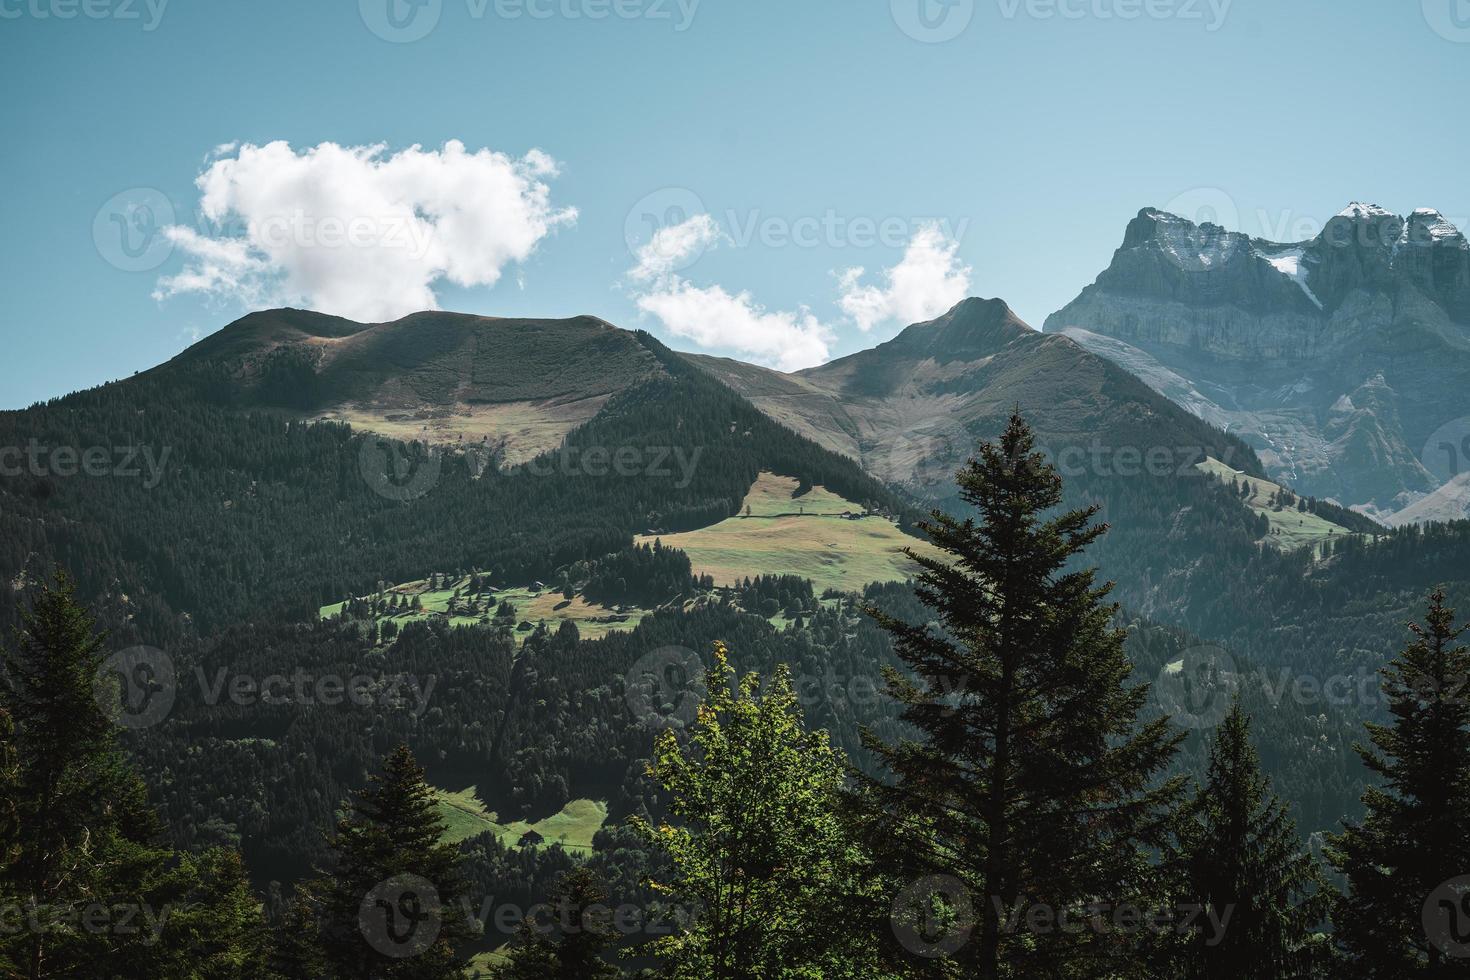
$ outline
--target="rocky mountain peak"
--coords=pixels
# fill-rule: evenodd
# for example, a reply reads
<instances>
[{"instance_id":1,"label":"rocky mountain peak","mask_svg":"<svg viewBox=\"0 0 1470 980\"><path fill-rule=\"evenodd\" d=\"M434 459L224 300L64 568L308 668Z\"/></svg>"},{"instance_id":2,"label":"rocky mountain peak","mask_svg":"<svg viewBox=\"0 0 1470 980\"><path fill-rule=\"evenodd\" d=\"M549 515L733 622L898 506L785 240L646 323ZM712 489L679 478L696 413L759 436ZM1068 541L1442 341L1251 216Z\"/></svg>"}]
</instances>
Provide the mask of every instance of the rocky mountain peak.
<instances>
[{"instance_id":1,"label":"rocky mountain peak","mask_svg":"<svg viewBox=\"0 0 1470 980\"><path fill-rule=\"evenodd\" d=\"M1376 204L1371 204L1354 201L1338 213L1337 217L1345 217L1357 220L1368 220L1385 217L1397 217L1393 213Z\"/></svg>"},{"instance_id":2,"label":"rocky mountain peak","mask_svg":"<svg viewBox=\"0 0 1470 980\"><path fill-rule=\"evenodd\" d=\"M1143 208L1130 223L1125 233L1122 249L1151 248L1160 250L1173 262L1186 269L1203 270L1222 267L1249 247L1249 237L1207 220L1195 222L1178 215L1152 208Z\"/></svg>"},{"instance_id":3,"label":"rocky mountain peak","mask_svg":"<svg viewBox=\"0 0 1470 980\"><path fill-rule=\"evenodd\" d=\"M1406 222L1405 233L1405 244L1419 246L1428 246L1449 245L1461 249L1470 249L1464 234L1438 210L1431 208L1420 208L1413 211Z\"/></svg>"},{"instance_id":4,"label":"rocky mountain peak","mask_svg":"<svg viewBox=\"0 0 1470 980\"><path fill-rule=\"evenodd\" d=\"M1063 332L1149 381L1159 391L1243 437L1260 452L1270 471L1312 494L1375 507L1381 513L1402 510L1435 486L1416 456L1435 428L1464 415L1463 392L1470 379L1470 246L1454 222L1430 207L1401 216L1377 204L1355 201L1328 220L1319 236L1293 243L1268 242L1147 207L1132 220L1111 263L1075 300L1046 320L1046 332Z\"/></svg>"},{"instance_id":5,"label":"rocky mountain peak","mask_svg":"<svg viewBox=\"0 0 1470 980\"><path fill-rule=\"evenodd\" d=\"M940 317L905 328L894 341L896 345L929 355L939 360L972 359L991 355L1016 338L1034 332L1011 309L1004 301L998 298L986 299L971 297L963 300Z\"/></svg>"}]
</instances>

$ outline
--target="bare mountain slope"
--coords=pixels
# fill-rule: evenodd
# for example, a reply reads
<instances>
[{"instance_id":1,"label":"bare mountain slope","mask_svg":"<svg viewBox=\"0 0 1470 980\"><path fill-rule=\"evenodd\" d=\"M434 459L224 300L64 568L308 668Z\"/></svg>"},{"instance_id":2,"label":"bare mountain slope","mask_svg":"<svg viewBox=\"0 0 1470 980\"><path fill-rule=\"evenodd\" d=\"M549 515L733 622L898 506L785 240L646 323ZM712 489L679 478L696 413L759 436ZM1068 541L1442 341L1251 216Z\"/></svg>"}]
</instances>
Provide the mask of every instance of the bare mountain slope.
<instances>
[{"instance_id":1,"label":"bare mountain slope","mask_svg":"<svg viewBox=\"0 0 1470 980\"><path fill-rule=\"evenodd\" d=\"M1017 405L1058 459L1092 459L1094 448L1180 451L1185 447L1211 446L1217 454L1238 456L1237 465L1257 466L1241 445L1227 450L1228 439L1102 356L1096 356L1066 337L1042 334L1025 325L1002 300L970 298L933 321L911 325L886 344L790 375L725 359L695 356L695 360L770 416L825 446L852 457L880 478L932 498L943 498L951 473L975 439L993 437Z\"/></svg>"},{"instance_id":2,"label":"bare mountain slope","mask_svg":"<svg viewBox=\"0 0 1470 980\"><path fill-rule=\"evenodd\" d=\"M309 418L345 420L358 428L398 438L446 444L490 442L510 462L518 462L559 444L568 431L594 417L611 395L664 370L638 335L589 316L560 320L490 318L443 312L420 312L390 323L362 324L307 311L288 309L251 313L153 370L206 376L219 386L216 394L242 403L287 409Z\"/></svg>"}]
</instances>

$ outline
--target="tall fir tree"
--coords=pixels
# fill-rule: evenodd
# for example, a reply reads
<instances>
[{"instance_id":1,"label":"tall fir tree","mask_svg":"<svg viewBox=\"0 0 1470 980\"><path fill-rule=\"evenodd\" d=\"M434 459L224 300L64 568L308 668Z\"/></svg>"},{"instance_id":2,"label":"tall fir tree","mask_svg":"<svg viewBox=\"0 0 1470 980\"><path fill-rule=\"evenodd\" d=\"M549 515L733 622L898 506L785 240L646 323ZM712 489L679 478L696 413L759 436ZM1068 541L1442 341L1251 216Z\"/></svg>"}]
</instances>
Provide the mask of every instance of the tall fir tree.
<instances>
[{"instance_id":1,"label":"tall fir tree","mask_svg":"<svg viewBox=\"0 0 1470 980\"><path fill-rule=\"evenodd\" d=\"M322 926L317 914L322 905L320 892L327 882L324 877L300 882L293 896L286 902L275 925L271 965L275 974L283 980L322 980L333 976L322 942Z\"/></svg>"},{"instance_id":2,"label":"tall fir tree","mask_svg":"<svg viewBox=\"0 0 1470 980\"><path fill-rule=\"evenodd\" d=\"M20 803L18 793L19 767L14 741L14 726L9 711L0 706L0 868L8 869L12 867L18 854L17 847L20 828ZM21 976L20 965L14 957L19 951L14 944L0 943L0 976ZM0 878L0 905L11 907L18 905L17 884L8 874Z\"/></svg>"},{"instance_id":3,"label":"tall fir tree","mask_svg":"<svg viewBox=\"0 0 1470 980\"><path fill-rule=\"evenodd\" d=\"M1332 897L1314 855L1304 850L1284 803L1273 794L1250 737L1250 723L1237 699L1216 731L1210 750L1206 781L1188 805L1180 831L1180 869L1184 880L1177 908L1194 920L1185 936L1177 976L1191 980L1301 980L1321 976L1329 961L1324 925Z\"/></svg>"},{"instance_id":4,"label":"tall fir tree","mask_svg":"<svg viewBox=\"0 0 1470 980\"><path fill-rule=\"evenodd\" d=\"M621 975L619 970L604 958L604 954L615 943L616 935L606 887L594 871L584 866L559 875L551 891L547 921L525 921L518 942L509 950L507 963L494 975L500 980L610 980Z\"/></svg>"},{"instance_id":5,"label":"tall fir tree","mask_svg":"<svg viewBox=\"0 0 1470 980\"><path fill-rule=\"evenodd\" d=\"M1132 669L1103 584L1071 562L1107 529L1092 522L1098 507L1060 512L1062 480L1038 450L1027 424L1015 413L997 443L984 443L957 475L959 495L978 515L961 521L936 510L922 528L946 556L908 552L921 569L916 594L937 613L938 624L911 625L872 608L913 676L889 671L889 688L918 737L890 745L865 736L893 778L867 781L866 794L876 813L872 840L890 873L911 881L940 880L964 893L957 948L945 951L948 965L969 976L1095 976L1129 972L1135 945L1103 930L1060 928L1047 915L1083 920L1095 902L1151 902L1156 885L1145 852L1163 842L1168 812L1179 801L1183 780L1162 778L1181 738L1163 719L1139 723L1149 689L1128 683Z\"/></svg>"},{"instance_id":6,"label":"tall fir tree","mask_svg":"<svg viewBox=\"0 0 1470 980\"><path fill-rule=\"evenodd\" d=\"M75 597L71 580L61 574L34 599L14 648L5 657L5 684L0 704L14 728L5 745L5 813L12 816L0 866L0 890L19 907L24 927L0 936L0 954L20 977L135 976L218 978L248 974L266 976L266 931L261 907L250 892L238 855L220 849L199 855L176 853L157 842L160 827L143 783L117 746L114 727L103 707L116 688L104 682L103 637Z\"/></svg>"},{"instance_id":7,"label":"tall fir tree","mask_svg":"<svg viewBox=\"0 0 1470 980\"><path fill-rule=\"evenodd\" d=\"M330 975L341 980L459 980L464 964L456 947L471 935L460 900L465 886L458 869L458 850L443 839L446 829L423 771L406 746L399 746L385 759L381 773L370 776L369 785L352 799L330 842L331 861L325 875L302 890L298 898L311 907L298 914L315 921Z\"/></svg>"},{"instance_id":8,"label":"tall fir tree","mask_svg":"<svg viewBox=\"0 0 1470 980\"><path fill-rule=\"evenodd\" d=\"M850 928L841 913L841 896L861 896L872 888L867 859L837 812L846 763L823 731L806 731L786 665L779 665L764 688L754 672L736 680L724 646L716 643L705 699L686 745L669 729L658 735L649 772L670 796L669 811L675 822L652 824L636 816L631 822L648 842L671 856L672 876L653 885L692 919L682 931L652 944L672 977L681 980L731 980L882 977L872 938Z\"/></svg>"},{"instance_id":9,"label":"tall fir tree","mask_svg":"<svg viewBox=\"0 0 1470 980\"><path fill-rule=\"evenodd\" d=\"M1454 611L1445 605L1445 593L1438 589L1431 594L1425 624L1409 623L1414 640L1380 673L1392 724L1366 724L1372 745L1356 747L1366 766L1381 781L1364 792L1365 818L1330 838L1328 856L1346 880L1346 891L1332 913L1336 942L1349 960L1348 974L1367 978L1460 977L1470 975L1466 960L1433 941L1425 924L1425 907L1442 883L1470 873L1470 649L1458 642L1469 626L1456 626Z\"/></svg>"}]
</instances>

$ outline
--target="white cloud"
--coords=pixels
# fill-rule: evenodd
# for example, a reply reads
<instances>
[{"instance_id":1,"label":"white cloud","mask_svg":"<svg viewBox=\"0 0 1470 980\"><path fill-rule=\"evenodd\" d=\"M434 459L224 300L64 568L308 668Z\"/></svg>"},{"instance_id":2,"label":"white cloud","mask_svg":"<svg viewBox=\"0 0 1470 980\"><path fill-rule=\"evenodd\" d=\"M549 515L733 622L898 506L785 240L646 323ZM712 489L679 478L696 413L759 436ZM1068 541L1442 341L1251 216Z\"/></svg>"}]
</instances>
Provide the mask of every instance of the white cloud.
<instances>
[{"instance_id":1,"label":"white cloud","mask_svg":"<svg viewBox=\"0 0 1470 980\"><path fill-rule=\"evenodd\" d=\"M518 159L486 149L469 153L459 141L450 141L439 151L414 146L391 155L383 145L350 147L329 143L295 152L286 142L218 148L227 154L209 165L197 180L206 228L171 227L166 234L187 259L183 272L160 279L154 295L160 299L191 291L237 300L248 306L297 304L363 321L389 320L418 310L439 308L434 287L442 279L461 286L494 286L508 264L524 262L556 227L576 221L576 209L553 207L544 179L557 175L557 162L537 149Z\"/></svg>"},{"instance_id":2,"label":"white cloud","mask_svg":"<svg viewBox=\"0 0 1470 980\"><path fill-rule=\"evenodd\" d=\"M749 292L732 295L719 286L701 287L676 279L651 292L637 297L638 308L657 317L672 334L691 339L703 347L732 349L782 371L793 371L823 363L828 359L835 334L804 307L795 312L767 311L753 300Z\"/></svg>"},{"instance_id":3,"label":"white cloud","mask_svg":"<svg viewBox=\"0 0 1470 980\"><path fill-rule=\"evenodd\" d=\"M657 229L651 240L636 252L637 264L627 275L639 286L633 295L639 309L658 318L671 334L690 339L702 347L731 350L783 371L792 371L826 362L836 334L803 306L794 312L767 310L756 302L747 290L733 295L718 285L701 287L684 280L675 272L722 237L711 216L699 213L681 223Z\"/></svg>"},{"instance_id":4,"label":"white cloud","mask_svg":"<svg viewBox=\"0 0 1470 980\"><path fill-rule=\"evenodd\" d=\"M763 364L788 372L826 362L836 339L835 331L803 306L794 311L766 311L747 290L733 294L719 285L698 286L676 273L724 236L708 214L697 214L683 222L658 229L650 241L636 251L637 263L628 273L639 309L658 318L669 332L708 348L731 350ZM958 242L934 222L917 229L898 264L882 272L883 287L862 284L863 268L851 268L840 274L840 309L865 333L879 324L893 319L904 325L933 318L954 306L969 293L971 269L957 259Z\"/></svg>"},{"instance_id":5,"label":"white cloud","mask_svg":"<svg viewBox=\"0 0 1470 980\"><path fill-rule=\"evenodd\" d=\"M641 282L659 281L669 277L719 241L721 234L713 218L707 214L697 214L682 223L659 227L649 242L637 249L638 264L628 273L631 279Z\"/></svg>"},{"instance_id":6,"label":"white cloud","mask_svg":"<svg viewBox=\"0 0 1470 980\"><path fill-rule=\"evenodd\" d=\"M863 332L867 332L880 323L892 320L904 325L931 319L947 310L966 297L969 291L971 269L957 260L958 241L946 234L937 223L929 223L917 229L898 264L883 272L884 287L861 284L864 268L851 268L840 274L841 308Z\"/></svg>"}]
</instances>

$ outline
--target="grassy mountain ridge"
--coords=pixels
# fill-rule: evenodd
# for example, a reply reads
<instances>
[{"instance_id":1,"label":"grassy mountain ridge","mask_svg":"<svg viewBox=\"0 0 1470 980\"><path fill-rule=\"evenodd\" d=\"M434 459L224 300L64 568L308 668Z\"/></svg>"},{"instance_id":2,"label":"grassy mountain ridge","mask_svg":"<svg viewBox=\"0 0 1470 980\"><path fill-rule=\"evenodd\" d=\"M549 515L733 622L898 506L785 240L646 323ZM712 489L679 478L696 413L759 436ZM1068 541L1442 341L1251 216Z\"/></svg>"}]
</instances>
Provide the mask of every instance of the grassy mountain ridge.
<instances>
[{"instance_id":1,"label":"grassy mountain ridge","mask_svg":"<svg viewBox=\"0 0 1470 980\"><path fill-rule=\"evenodd\" d=\"M1041 443L1059 456L1069 449L1090 449L1093 440L1108 448L1200 447L1218 458L1229 455L1239 468L1260 476L1259 462L1248 447L1183 410L1123 370L1065 338L1042 334L1025 325L1002 301L971 298L932 321L911 325L892 340L823 365L788 375L724 359L696 357L698 363L771 415L820 443L857 459L881 478L941 501L945 490L929 471L932 455L952 470L958 463L953 443L994 437L1017 406L1030 421Z\"/></svg>"},{"instance_id":2,"label":"grassy mountain ridge","mask_svg":"<svg viewBox=\"0 0 1470 980\"><path fill-rule=\"evenodd\" d=\"M388 323L364 324L303 310L286 309L251 313L201 341L149 373L161 375L201 372L226 382L225 398L245 405L319 409L349 401L408 408L456 403L490 403L536 399L573 400L612 393L659 371L657 359L638 336L589 315L560 320L497 318L436 311L416 313ZM284 390L287 378L308 382L293 394Z\"/></svg>"},{"instance_id":3,"label":"grassy mountain ridge","mask_svg":"<svg viewBox=\"0 0 1470 980\"><path fill-rule=\"evenodd\" d=\"M273 611L297 613L368 590L379 579L403 582L446 567L487 567L502 581L527 581L574 560L598 557L628 544L636 533L701 526L729 516L762 469L829 486L851 499L912 516L903 499L848 460L830 453L771 421L734 393L645 336L619 332L619 343L637 344L650 368L547 450L525 463L493 467L471 451L418 451L418 472L431 479L407 500L380 495L368 467L383 464L352 425L310 423L288 408L240 406L228 393L207 397L216 368L158 371L19 412L0 414L0 444L84 447L142 446L165 459L156 482L116 475L65 475L46 467L0 478L0 573L18 587L44 577L56 561L77 572L86 596L110 596L121 619L144 614L154 633L179 630L178 614L187 613L198 627L216 626ZM629 461L631 470L616 472L614 458Z\"/></svg>"}]
</instances>

